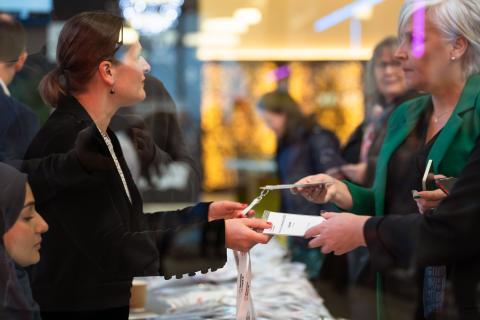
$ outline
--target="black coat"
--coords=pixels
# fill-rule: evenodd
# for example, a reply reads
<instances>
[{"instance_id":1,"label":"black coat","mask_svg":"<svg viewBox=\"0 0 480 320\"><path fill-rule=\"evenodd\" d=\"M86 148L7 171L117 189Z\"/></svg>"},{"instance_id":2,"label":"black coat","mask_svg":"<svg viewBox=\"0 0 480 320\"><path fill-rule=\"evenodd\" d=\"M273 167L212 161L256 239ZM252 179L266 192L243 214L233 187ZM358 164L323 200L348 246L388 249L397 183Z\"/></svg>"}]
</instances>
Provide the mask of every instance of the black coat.
<instances>
[{"instance_id":1,"label":"black coat","mask_svg":"<svg viewBox=\"0 0 480 320\"><path fill-rule=\"evenodd\" d=\"M413 214L404 216L390 215L383 217L374 217L365 224L364 232L373 266L381 271L398 266L407 266L413 263L420 267L442 265L450 266L450 278L452 282L458 312L461 319L480 319L477 288L480 281L480 200L479 196L480 184L480 138L471 155L468 163L460 175L450 194L439 206L435 212L427 215Z\"/></svg>"},{"instance_id":2,"label":"black coat","mask_svg":"<svg viewBox=\"0 0 480 320\"><path fill-rule=\"evenodd\" d=\"M37 117L30 108L26 106L14 98L6 95L0 87L0 162L6 162L17 167L17 162L23 159L25 153L29 145L39 128L39 123Z\"/></svg>"},{"instance_id":3,"label":"black coat","mask_svg":"<svg viewBox=\"0 0 480 320\"><path fill-rule=\"evenodd\" d=\"M128 305L132 277L159 275L171 276L219 268L225 264L224 221L207 222L209 204L205 203L173 212L162 212L144 215L142 200L125 162L117 139L112 131L108 132L126 179L132 202L128 200L119 175L115 169L107 148L99 132L95 130L93 142L89 148L93 153L107 158L112 168L88 174L74 157L51 156L57 154L72 154L78 133L93 123L87 112L73 97L64 98L34 139L27 152L26 159L45 158L38 166L25 166L36 200L37 209L51 227L42 242L41 261L34 268L31 274L34 297L38 302L42 311L60 311L93 310L119 307ZM208 225L211 234L204 239L216 239L215 243L193 243L188 260L176 261L174 251L162 249L161 255L158 249L163 235L175 229L174 238L187 231L202 231Z\"/></svg>"}]
</instances>

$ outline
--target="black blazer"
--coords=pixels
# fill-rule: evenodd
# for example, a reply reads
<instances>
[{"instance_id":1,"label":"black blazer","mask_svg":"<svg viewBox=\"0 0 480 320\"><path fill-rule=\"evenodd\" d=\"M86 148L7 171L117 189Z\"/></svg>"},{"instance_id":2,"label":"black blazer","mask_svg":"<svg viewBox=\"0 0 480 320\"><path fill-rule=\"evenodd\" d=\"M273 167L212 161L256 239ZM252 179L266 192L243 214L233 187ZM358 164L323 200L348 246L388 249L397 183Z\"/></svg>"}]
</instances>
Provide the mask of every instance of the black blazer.
<instances>
[{"instance_id":1,"label":"black blazer","mask_svg":"<svg viewBox=\"0 0 480 320\"><path fill-rule=\"evenodd\" d=\"M0 87L0 162L6 162L17 167L17 162L23 159L25 153L29 145L39 128L39 123L36 115L31 109L12 97L6 95Z\"/></svg>"},{"instance_id":2,"label":"black blazer","mask_svg":"<svg viewBox=\"0 0 480 320\"><path fill-rule=\"evenodd\" d=\"M381 271L398 266L407 266L413 263L420 267L440 265L448 265L451 270L450 277L453 283L453 289L460 319L480 319L477 288L480 281L480 141L479 138L467 164L451 191L450 195L442 202L434 213L423 215L417 213L405 216L392 215L371 218L365 225L364 233L369 250L373 266Z\"/></svg>"},{"instance_id":3,"label":"black blazer","mask_svg":"<svg viewBox=\"0 0 480 320\"><path fill-rule=\"evenodd\" d=\"M94 310L124 306L128 305L132 276L164 275L168 277L222 267L226 261L223 220L207 223L209 203L200 203L195 206L172 212L161 212L154 214L144 214L141 198L125 162L117 139L112 131L108 132L126 179L132 202L128 200L123 186L103 139L97 130L93 130L93 140L89 148L92 153L105 157L111 165L109 169L88 173L75 157L65 156L75 154L75 143L78 133L83 129L94 124L86 111L72 96L63 100L34 139L27 152L26 159L44 159L34 166L25 165L36 200L37 211L45 218L50 227L42 242L41 261L32 269L31 278L34 297L43 311L61 311ZM165 233L173 231L174 238L187 231L202 232L206 228L211 234L203 238L216 240L211 243L192 243L192 250L187 261L176 261L174 251L164 249L160 255L161 240Z\"/></svg>"}]
</instances>

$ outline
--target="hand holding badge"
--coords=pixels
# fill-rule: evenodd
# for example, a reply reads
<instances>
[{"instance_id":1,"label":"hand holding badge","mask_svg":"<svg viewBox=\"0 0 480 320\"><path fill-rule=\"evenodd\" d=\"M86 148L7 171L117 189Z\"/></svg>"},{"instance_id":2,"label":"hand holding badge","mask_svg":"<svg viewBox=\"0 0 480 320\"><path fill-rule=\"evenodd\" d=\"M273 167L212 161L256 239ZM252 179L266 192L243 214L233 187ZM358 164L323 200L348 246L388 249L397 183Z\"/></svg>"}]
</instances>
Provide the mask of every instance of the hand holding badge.
<instances>
[{"instance_id":1,"label":"hand holding badge","mask_svg":"<svg viewBox=\"0 0 480 320\"><path fill-rule=\"evenodd\" d=\"M237 320L254 320L256 317L250 291L251 283L251 261L249 252L245 252L233 251L238 272L237 279L237 311L236 316ZM263 217L267 221L272 223L272 228L263 230L263 233L272 235L303 236L310 227L322 223L325 219L320 216L314 216L302 215L265 211ZM259 196L254 199L241 213L245 216L257 205L261 202L266 195L271 191L289 189L294 193L293 190L300 189L324 187L322 183L310 183L306 184L269 185L260 188L261 192Z\"/></svg>"}]
</instances>

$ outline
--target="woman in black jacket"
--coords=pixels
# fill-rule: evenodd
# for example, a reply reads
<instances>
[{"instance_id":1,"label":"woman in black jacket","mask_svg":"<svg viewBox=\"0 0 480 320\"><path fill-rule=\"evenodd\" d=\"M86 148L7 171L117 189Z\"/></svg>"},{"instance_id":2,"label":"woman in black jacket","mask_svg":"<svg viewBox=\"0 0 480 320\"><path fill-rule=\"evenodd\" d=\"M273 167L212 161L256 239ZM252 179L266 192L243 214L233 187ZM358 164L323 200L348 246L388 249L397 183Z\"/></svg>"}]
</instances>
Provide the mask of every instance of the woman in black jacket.
<instances>
[{"instance_id":1,"label":"woman in black jacket","mask_svg":"<svg viewBox=\"0 0 480 320\"><path fill-rule=\"evenodd\" d=\"M60 34L57 50L57 67L43 79L40 88L43 98L56 109L34 139L26 155L27 159L44 159L37 167L27 166L30 184L37 198L37 208L52 228L44 241L43 258L32 272L32 286L34 297L39 303L43 319L127 319L131 280L135 276L163 275L167 277L200 271L204 272L222 267L226 259L225 247L246 251L256 243L267 243L268 237L249 228L262 229L270 227L265 221L253 219L228 219L238 217L245 206L232 202L199 203L195 206L172 212L143 215L142 201L125 161L117 139L109 127L110 119L121 106L133 105L145 98L143 82L150 67L140 54L141 48L137 38L127 43L123 41L124 31L122 18L107 13L93 12L78 14L66 23ZM175 236L187 231L203 230L206 223L210 232L203 244L193 242L188 261L176 261L174 252L166 249L160 254L158 249L163 235L175 229ZM57 154L72 154L80 132L88 140L74 157L48 157ZM70 178L66 179L60 172L68 172ZM139 150L148 146L138 145Z\"/></svg>"}]
</instances>

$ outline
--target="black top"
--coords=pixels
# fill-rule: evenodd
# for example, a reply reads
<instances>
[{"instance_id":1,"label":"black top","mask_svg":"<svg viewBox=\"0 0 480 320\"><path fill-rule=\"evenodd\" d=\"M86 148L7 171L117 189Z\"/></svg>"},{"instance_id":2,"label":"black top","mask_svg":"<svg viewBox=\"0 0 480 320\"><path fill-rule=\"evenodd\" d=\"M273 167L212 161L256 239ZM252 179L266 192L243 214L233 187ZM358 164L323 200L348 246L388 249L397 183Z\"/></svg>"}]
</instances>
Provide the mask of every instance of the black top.
<instances>
[{"instance_id":1,"label":"black top","mask_svg":"<svg viewBox=\"0 0 480 320\"><path fill-rule=\"evenodd\" d=\"M406 214L414 212L418 212L418 208L412 196L412 190L422 191L422 180L428 159L429 152L439 133L438 133L427 142L425 141L428 127L428 121L432 112L432 106L430 105L424 114L423 113L416 126L401 145L393 153L388 165L388 170L385 197L385 214Z\"/></svg>"},{"instance_id":2,"label":"black top","mask_svg":"<svg viewBox=\"0 0 480 320\"><path fill-rule=\"evenodd\" d=\"M88 150L109 160L112 169L87 173L74 157L56 157L51 155L75 152L77 135L85 128L95 129L92 119L79 103L72 97L64 98L34 139L27 152L26 159L43 159L39 165L34 167L26 166L30 183L36 199L36 208L51 227L43 238L40 261L33 269L31 275L34 296L43 311L61 311L94 310L128 306L132 276L163 275L170 276L222 267L226 260L224 237L224 220L207 223L209 204L203 203L177 211L144 214L142 201L123 156L119 143L112 131L107 130L125 177L132 201L127 200L125 190L106 145L98 130L92 130L93 140ZM191 242L193 249L187 261L175 261L175 254L170 247L159 250L165 232L174 231L172 242L187 230L201 232L208 224L208 234L204 244Z\"/></svg>"},{"instance_id":3,"label":"black top","mask_svg":"<svg viewBox=\"0 0 480 320\"><path fill-rule=\"evenodd\" d=\"M306 176L319 173L323 173L328 169L342 165L344 162L340 155L340 144L334 133L315 125L310 130L300 126L288 142L284 139L279 139L275 158L277 165L277 171L280 183L285 184L293 183ZM288 190L282 190L281 195L281 211L298 213L310 215L318 215L321 210L333 210L334 207L330 205L320 205L306 200L302 197L295 196Z\"/></svg>"}]
</instances>

